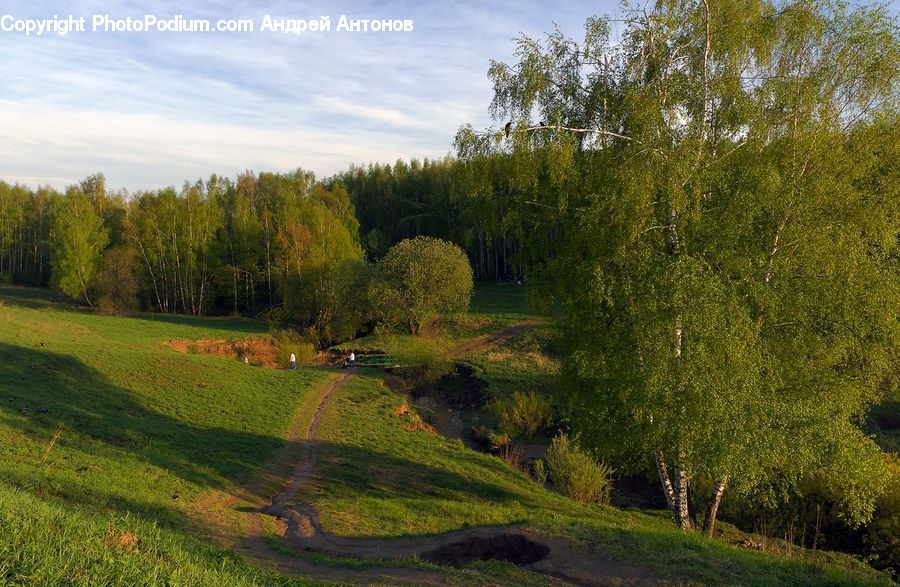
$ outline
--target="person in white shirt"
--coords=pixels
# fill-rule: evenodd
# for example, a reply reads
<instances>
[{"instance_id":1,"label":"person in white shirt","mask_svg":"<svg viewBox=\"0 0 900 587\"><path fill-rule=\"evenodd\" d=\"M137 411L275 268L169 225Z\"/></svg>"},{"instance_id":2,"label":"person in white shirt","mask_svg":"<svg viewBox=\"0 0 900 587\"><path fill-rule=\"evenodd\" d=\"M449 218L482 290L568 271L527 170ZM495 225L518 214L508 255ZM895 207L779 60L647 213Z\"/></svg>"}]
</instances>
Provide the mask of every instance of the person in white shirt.
<instances>
[{"instance_id":1,"label":"person in white shirt","mask_svg":"<svg viewBox=\"0 0 900 587\"><path fill-rule=\"evenodd\" d=\"M291 353L290 358L290 368L292 369L296 369L296 358L294 353Z\"/></svg>"},{"instance_id":2,"label":"person in white shirt","mask_svg":"<svg viewBox=\"0 0 900 587\"><path fill-rule=\"evenodd\" d=\"M355 365L355 354L352 350L349 357L349 362L351 366Z\"/></svg>"}]
</instances>

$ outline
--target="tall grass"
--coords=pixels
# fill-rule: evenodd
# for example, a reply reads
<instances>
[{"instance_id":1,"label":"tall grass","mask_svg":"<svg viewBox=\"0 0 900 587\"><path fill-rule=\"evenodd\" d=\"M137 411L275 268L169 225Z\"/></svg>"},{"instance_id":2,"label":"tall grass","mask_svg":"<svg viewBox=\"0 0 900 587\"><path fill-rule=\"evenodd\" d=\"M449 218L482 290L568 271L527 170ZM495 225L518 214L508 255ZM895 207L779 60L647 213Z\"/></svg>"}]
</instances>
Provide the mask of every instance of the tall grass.
<instances>
[{"instance_id":1,"label":"tall grass","mask_svg":"<svg viewBox=\"0 0 900 587\"><path fill-rule=\"evenodd\" d=\"M572 499L581 503L596 503L609 505L612 484L611 479L613 471L609 465L599 462L578 447L577 442L563 433L553 439L546 455L546 461L550 477L559 491Z\"/></svg>"},{"instance_id":2,"label":"tall grass","mask_svg":"<svg viewBox=\"0 0 900 587\"><path fill-rule=\"evenodd\" d=\"M493 414L497 417L501 431L512 436L521 436L530 437L546 429L552 424L554 416L553 408L549 400L543 395L534 391L524 392L517 391L510 396L496 399L489 403L489 407Z\"/></svg>"}]
</instances>

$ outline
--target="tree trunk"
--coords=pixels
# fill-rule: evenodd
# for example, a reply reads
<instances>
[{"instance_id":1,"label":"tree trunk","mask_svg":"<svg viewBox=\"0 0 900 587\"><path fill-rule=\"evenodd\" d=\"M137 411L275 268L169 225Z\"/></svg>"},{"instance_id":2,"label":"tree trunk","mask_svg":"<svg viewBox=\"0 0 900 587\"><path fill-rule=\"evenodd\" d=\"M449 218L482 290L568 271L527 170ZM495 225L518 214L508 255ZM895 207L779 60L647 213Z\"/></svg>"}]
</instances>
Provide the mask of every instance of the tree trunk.
<instances>
[{"instance_id":1,"label":"tree trunk","mask_svg":"<svg viewBox=\"0 0 900 587\"><path fill-rule=\"evenodd\" d=\"M676 464L676 483L677 485L675 494L676 498L675 509L674 513L676 525L683 530L689 530L693 529L689 513L688 502L688 490L689 484L687 474L684 469L683 462L684 455L679 453L679 460Z\"/></svg>"},{"instance_id":2,"label":"tree trunk","mask_svg":"<svg viewBox=\"0 0 900 587\"><path fill-rule=\"evenodd\" d=\"M675 503L676 499L674 490L670 480L667 468L662 451L657 449L656 456L656 463L659 476L666 499L669 510L674 513L675 509Z\"/></svg>"},{"instance_id":3,"label":"tree trunk","mask_svg":"<svg viewBox=\"0 0 900 587\"><path fill-rule=\"evenodd\" d=\"M727 482L727 477L724 478L715 485L707 507L703 525L703 531L712 538L718 510Z\"/></svg>"}]
</instances>

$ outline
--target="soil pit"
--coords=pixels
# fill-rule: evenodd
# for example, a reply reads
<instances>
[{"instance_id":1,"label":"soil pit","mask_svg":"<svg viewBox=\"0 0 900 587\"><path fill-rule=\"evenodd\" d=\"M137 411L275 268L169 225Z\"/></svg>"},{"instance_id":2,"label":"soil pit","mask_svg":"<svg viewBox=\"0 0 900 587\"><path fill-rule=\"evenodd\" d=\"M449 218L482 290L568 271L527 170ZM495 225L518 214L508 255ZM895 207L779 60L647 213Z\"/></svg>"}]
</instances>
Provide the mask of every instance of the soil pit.
<instances>
[{"instance_id":1,"label":"soil pit","mask_svg":"<svg viewBox=\"0 0 900 587\"><path fill-rule=\"evenodd\" d=\"M519 534L509 533L495 536L475 537L448 544L431 551L421 554L422 559L439 564L460 567L477 560L497 560L510 562L521 567L542 560L548 555L550 550L548 546L531 540Z\"/></svg>"}]
</instances>

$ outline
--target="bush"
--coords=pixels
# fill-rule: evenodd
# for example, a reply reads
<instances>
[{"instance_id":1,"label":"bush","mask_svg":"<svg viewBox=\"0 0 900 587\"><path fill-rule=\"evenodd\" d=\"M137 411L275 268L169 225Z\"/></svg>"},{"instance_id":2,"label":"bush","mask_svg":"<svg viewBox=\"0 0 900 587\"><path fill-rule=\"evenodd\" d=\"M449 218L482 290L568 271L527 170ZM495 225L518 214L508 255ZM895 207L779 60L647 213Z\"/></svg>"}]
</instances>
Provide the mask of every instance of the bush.
<instances>
[{"instance_id":1,"label":"bush","mask_svg":"<svg viewBox=\"0 0 900 587\"><path fill-rule=\"evenodd\" d=\"M892 455L888 456L891 473L893 479L885 493L878 499L874 516L863 536L863 542L873 557L872 565L879 569L885 569L892 568L896 572L900 573L900 458Z\"/></svg>"},{"instance_id":2,"label":"bush","mask_svg":"<svg viewBox=\"0 0 900 587\"><path fill-rule=\"evenodd\" d=\"M481 446L495 452L510 444L511 440L509 436L505 434L497 432L488 427L483 425L473 428L473 437Z\"/></svg>"},{"instance_id":3,"label":"bush","mask_svg":"<svg viewBox=\"0 0 900 587\"><path fill-rule=\"evenodd\" d=\"M453 371L453 364L448 350L436 341L418 338L398 336L388 336L383 341L384 350L405 367L398 370L398 374L406 380L412 388L436 381Z\"/></svg>"},{"instance_id":4,"label":"bush","mask_svg":"<svg viewBox=\"0 0 900 587\"><path fill-rule=\"evenodd\" d=\"M546 457L546 462L550 478L561 493L578 502L608 504L610 499L612 468L604 463L598 462L588 454L582 451L577 445L577 440L570 440L566 434L560 434L553 439Z\"/></svg>"},{"instance_id":5,"label":"bush","mask_svg":"<svg viewBox=\"0 0 900 587\"><path fill-rule=\"evenodd\" d=\"M127 314L135 311L139 308L138 296L140 284L135 269L137 262L134 250L126 246L119 246L107 250L103 255L100 269L94 279L91 286L94 295L97 299L101 313L111 315Z\"/></svg>"},{"instance_id":6,"label":"bush","mask_svg":"<svg viewBox=\"0 0 900 587\"><path fill-rule=\"evenodd\" d=\"M547 480L547 474L545 462L543 459L536 459L533 464L533 470L537 483L542 485L546 484Z\"/></svg>"},{"instance_id":7,"label":"bush","mask_svg":"<svg viewBox=\"0 0 900 587\"><path fill-rule=\"evenodd\" d=\"M285 279L283 315L286 320L305 329L309 334L313 334L318 345L323 348L334 342L350 338L358 332L365 319L368 272L362 258L351 257L322 260L318 265L306 267ZM353 253L361 255L357 250L347 254Z\"/></svg>"},{"instance_id":8,"label":"bush","mask_svg":"<svg viewBox=\"0 0 900 587\"><path fill-rule=\"evenodd\" d=\"M310 364L316 359L317 355L316 346L305 337L298 333L290 330L282 329L270 328L270 334L274 340L278 343L278 365L285 366L289 364L291 352L295 354L298 365Z\"/></svg>"},{"instance_id":9,"label":"bush","mask_svg":"<svg viewBox=\"0 0 900 587\"><path fill-rule=\"evenodd\" d=\"M516 392L511 396L495 400L490 403L490 409L498 419L500 430L512 436L533 436L538 432L547 429L553 422L553 409L548 399L544 396L534 391L530 391L526 393Z\"/></svg>"},{"instance_id":10,"label":"bush","mask_svg":"<svg viewBox=\"0 0 900 587\"><path fill-rule=\"evenodd\" d=\"M467 257L460 247L449 242L429 237L419 237L402 241L390 249L379 264L369 292L370 302L375 320L390 328L406 327L412 335L418 333L425 324L437 317L465 312L469 306L473 289L473 273Z\"/></svg>"}]
</instances>

